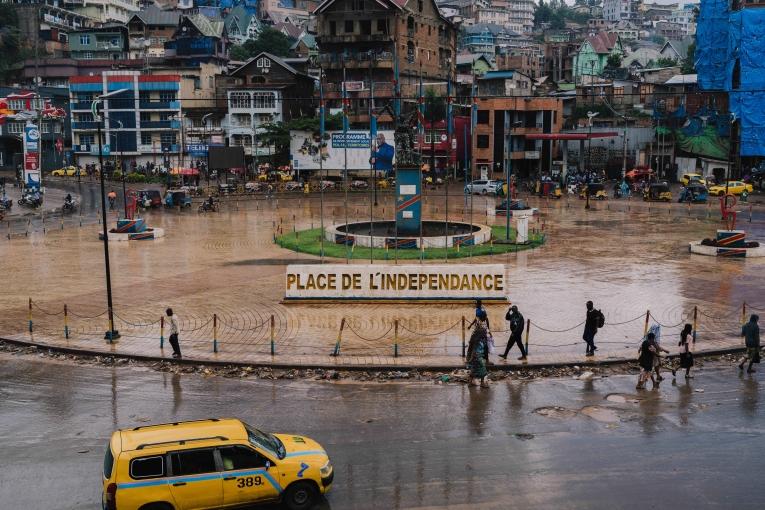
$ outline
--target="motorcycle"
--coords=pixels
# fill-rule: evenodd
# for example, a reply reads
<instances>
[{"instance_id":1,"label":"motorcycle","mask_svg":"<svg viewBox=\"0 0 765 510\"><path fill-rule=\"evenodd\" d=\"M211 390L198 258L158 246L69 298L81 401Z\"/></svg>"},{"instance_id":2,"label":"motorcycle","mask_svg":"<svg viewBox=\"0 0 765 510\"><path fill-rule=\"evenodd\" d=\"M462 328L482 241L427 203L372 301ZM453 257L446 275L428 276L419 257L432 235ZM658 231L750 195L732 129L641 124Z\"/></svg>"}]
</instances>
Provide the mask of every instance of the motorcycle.
<instances>
[{"instance_id":1,"label":"motorcycle","mask_svg":"<svg viewBox=\"0 0 765 510\"><path fill-rule=\"evenodd\" d=\"M77 208L77 204L76 202L72 200L73 201L65 201L62 207L62 212L65 213L73 213L75 212Z\"/></svg>"},{"instance_id":2,"label":"motorcycle","mask_svg":"<svg viewBox=\"0 0 765 510\"><path fill-rule=\"evenodd\" d=\"M42 204L42 198L34 195L30 193L25 193L22 198L18 200L18 204L22 206L26 206L34 208L39 208Z\"/></svg>"},{"instance_id":3,"label":"motorcycle","mask_svg":"<svg viewBox=\"0 0 765 510\"><path fill-rule=\"evenodd\" d=\"M203 203L199 205L198 212L202 213L205 212L218 212L219 208L218 203L214 201L211 205L209 201L204 201Z\"/></svg>"}]
</instances>

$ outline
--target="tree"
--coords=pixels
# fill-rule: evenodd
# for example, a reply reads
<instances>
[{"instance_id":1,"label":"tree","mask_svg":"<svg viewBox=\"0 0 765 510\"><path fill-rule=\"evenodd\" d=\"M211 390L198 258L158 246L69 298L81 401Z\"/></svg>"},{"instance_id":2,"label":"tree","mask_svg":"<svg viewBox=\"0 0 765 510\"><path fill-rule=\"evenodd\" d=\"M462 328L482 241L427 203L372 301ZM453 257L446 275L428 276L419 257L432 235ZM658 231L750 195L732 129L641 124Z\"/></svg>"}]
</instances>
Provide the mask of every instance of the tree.
<instances>
[{"instance_id":1,"label":"tree","mask_svg":"<svg viewBox=\"0 0 765 510\"><path fill-rule=\"evenodd\" d=\"M564 13L560 10L556 10L558 11L554 11L550 20L550 28L552 29L561 30L566 28L565 21Z\"/></svg>"},{"instance_id":2,"label":"tree","mask_svg":"<svg viewBox=\"0 0 765 510\"><path fill-rule=\"evenodd\" d=\"M425 119L428 123L432 120L436 122L446 119L446 103L443 96L439 96L433 88L430 87L425 90Z\"/></svg>"},{"instance_id":3,"label":"tree","mask_svg":"<svg viewBox=\"0 0 765 510\"><path fill-rule=\"evenodd\" d=\"M248 40L242 45L232 47L229 54L230 58L234 60L246 61L262 52L267 52L280 57L284 57L289 56L291 47L295 40L272 28L264 28L259 34L257 38Z\"/></svg>"},{"instance_id":4,"label":"tree","mask_svg":"<svg viewBox=\"0 0 765 510\"><path fill-rule=\"evenodd\" d=\"M317 133L320 131L320 121L319 117L301 117L292 120L288 123L280 122L274 122L265 124L260 127L258 133L258 143L273 147L274 151L272 155L274 165L288 165L290 143L291 139L290 135L290 131L306 131ZM334 115L327 115L325 118L325 131L338 130L342 128L342 114L339 113Z\"/></svg>"},{"instance_id":5,"label":"tree","mask_svg":"<svg viewBox=\"0 0 765 510\"><path fill-rule=\"evenodd\" d=\"M621 67L622 62L622 58L621 54L617 53L613 53L608 56L607 60L606 67L610 69L617 69Z\"/></svg>"},{"instance_id":6,"label":"tree","mask_svg":"<svg viewBox=\"0 0 765 510\"><path fill-rule=\"evenodd\" d=\"M539 26L544 23L550 23L553 12L549 6L544 3L544 0L540 0L539 4L536 8L534 12L534 26Z\"/></svg>"},{"instance_id":7,"label":"tree","mask_svg":"<svg viewBox=\"0 0 765 510\"><path fill-rule=\"evenodd\" d=\"M27 57L32 53L29 48L24 46L20 33L18 15L15 6L3 2L0 6L0 81L4 82L8 81L8 73L15 64Z\"/></svg>"},{"instance_id":8,"label":"tree","mask_svg":"<svg viewBox=\"0 0 765 510\"><path fill-rule=\"evenodd\" d=\"M695 53L696 45L695 41L690 44L687 50L687 57L683 60L681 70L683 74L696 74L695 63Z\"/></svg>"},{"instance_id":9,"label":"tree","mask_svg":"<svg viewBox=\"0 0 765 510\"><path fill-rule=\"evenodd\" d=\"M677 60L671 58L663 57L659 58L656 62L656 66L659 67L672 67L678 65L678 64Z\"/></svg>"}]
</instances>

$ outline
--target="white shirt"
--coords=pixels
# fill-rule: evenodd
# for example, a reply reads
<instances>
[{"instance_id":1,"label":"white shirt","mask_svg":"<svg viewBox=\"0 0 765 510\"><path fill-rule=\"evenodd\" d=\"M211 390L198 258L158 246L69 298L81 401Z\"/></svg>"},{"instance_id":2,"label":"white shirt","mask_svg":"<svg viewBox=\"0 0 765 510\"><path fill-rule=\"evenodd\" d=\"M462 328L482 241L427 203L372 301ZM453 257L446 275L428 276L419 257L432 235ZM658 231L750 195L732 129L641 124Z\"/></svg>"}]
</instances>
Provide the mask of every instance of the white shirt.
<instances>
[{"instance_id":1,"label":"white shirt","mask_svg":"<svg viewBox=\"0 0 765 510\"><path fill-rule=\"evenodd\" d=\"M179 330L177 316L173 315L168 317L169 324L170 330L170 334L179 334Z\"/></svg>"}]
</instances>

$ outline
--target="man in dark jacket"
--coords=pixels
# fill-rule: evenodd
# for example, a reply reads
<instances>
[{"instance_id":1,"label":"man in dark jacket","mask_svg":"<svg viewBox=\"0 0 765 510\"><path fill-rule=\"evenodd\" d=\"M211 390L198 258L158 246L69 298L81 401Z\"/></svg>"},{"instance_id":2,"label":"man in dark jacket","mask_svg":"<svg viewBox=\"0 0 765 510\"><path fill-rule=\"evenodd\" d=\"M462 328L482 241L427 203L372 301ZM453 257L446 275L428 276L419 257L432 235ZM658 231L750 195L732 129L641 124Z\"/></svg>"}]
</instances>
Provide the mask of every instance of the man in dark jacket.
<instances>
[{"instance_id":1,"label":"man in dark jacket","mask_svg":"<svg viewBox=\"0 0 765 510\"><path fill-rule=\"evenodd\" d=\"M754 370L752 367L753 363L759 363L760 355L759 356L760 345L760 341L758 321L759 317L754 313L750 318L750 319L742 328L742 334L745 338L746 351L746 355L739 365L739 369L742 371L747 360L749 361L747 372L752 374Z\"/></svg>"},{"instance_id":2,"label":"man in dark jacket","mask_svg":"<svg viewBox=\"0 0 765 510\"><path fill-rule=\"evenodd\" d=\"M593 356L594 352L597 348L594 343L594 339L598 329L599 312L594 309L593 301L587 301L586 306L587 310L583 338L587 345L586 352L586 356Z\"/></svg>"},{"instance_id":3,"label":"man in dark jacket","mask_svg":"<svg viewBox=\"0 0 765 510\"><path fill-rule=\"evenodd\" d=\"M508 354L513 345L518 345L522 355L517 360L526 360L527 353L522 342L522 334L524 330L525 323L523 315L518 310L517 306L513 305L507 313L505 318L509 321L511 334L507 343L507 345L503 355L499 355L502 359L507 359Z\"/></svg>"}]
</instances>

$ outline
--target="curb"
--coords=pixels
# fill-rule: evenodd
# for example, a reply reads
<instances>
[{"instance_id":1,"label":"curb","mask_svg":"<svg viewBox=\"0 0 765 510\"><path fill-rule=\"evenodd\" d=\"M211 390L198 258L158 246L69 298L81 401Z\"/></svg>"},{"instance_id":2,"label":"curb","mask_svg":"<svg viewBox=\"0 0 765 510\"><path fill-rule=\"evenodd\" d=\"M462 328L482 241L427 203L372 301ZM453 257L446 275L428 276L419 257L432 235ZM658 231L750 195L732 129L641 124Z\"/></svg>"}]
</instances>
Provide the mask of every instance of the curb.
<instances>
[{"instance_id":1,"label":"curb","mask_svg":"<svg viewBox=\"0 0 765 510\"><path fill-rule=\"evenodd\" d=\"M412 370L429 371L449 371L465 368L465 363L457 363L450 365L442 365L370 364L364 365L339 363L309 363L303 364L284 362L254 362L211 360L188 358L178 359L159 356L141 355L136 355L124 353L114 353L89 349L81 349L68 347L54 346L42 343L0 337L0 342L21 347L33 347L59 353L93 357L100 356L148 362L163 362L181 365L201 365L223 367L263 367L281 369L315 369L357 371L408 371ZM523 369L542 369L580 367L592 367L636 363L636 359L628 358L615 358L611 359L576 362L550 363L532 363L508 365L499 365L495 364L488 367L490 371L501 371L508 372ZM694 357L700 358L719 355L745 352L744 346L724 349L716 349L694 353ZM671 359L679 357L679 355L669 355L664 358Z\"/></svg>"}]
</instances>

